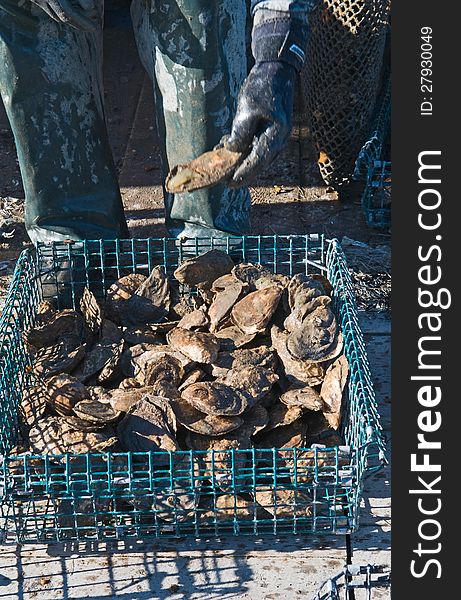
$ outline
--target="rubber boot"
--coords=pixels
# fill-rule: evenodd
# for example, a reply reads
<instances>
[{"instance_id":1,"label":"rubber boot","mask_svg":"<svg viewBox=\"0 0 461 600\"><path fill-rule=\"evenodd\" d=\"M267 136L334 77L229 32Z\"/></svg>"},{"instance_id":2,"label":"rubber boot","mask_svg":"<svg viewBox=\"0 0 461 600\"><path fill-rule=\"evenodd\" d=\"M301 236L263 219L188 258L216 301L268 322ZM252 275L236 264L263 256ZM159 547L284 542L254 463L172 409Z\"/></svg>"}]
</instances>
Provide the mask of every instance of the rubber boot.
<instances>
[{"instance_id":1,"label":"rubber boot","mask_svg":"<svg viewBox=\"0 0 461 600\"><path fill-rule=\"evenodd\" d=\"M87 34L68 25L58 24L38 7L27 0L0 0L0 90L14 135L25 194L25 222L27 231L33 243L53 241L127 237L128 232L104 119L102 85L102 30L96 34ZM101 22L103 2L100 0Z\"/></svg>"},{"instance_id":2,"label":"rubber boot","mask_svg":"<svg viewBox=\"0 0 461 600\"><path fill-rule=\"evenodd\" d=\"M184 163L213 148L230 131L239 89L247 73L246 38L247 4L245 0L173 0L134 0L131 11L135 34L141 60L154 82L157 122L162 148L162 163L164 175L176 164ZM219 185L212 188L176 195L164 192L167 230L171 236L181 238L238 235L249 233L250 198L247 188L233 189Z\"/></svg>"}]
</instances>

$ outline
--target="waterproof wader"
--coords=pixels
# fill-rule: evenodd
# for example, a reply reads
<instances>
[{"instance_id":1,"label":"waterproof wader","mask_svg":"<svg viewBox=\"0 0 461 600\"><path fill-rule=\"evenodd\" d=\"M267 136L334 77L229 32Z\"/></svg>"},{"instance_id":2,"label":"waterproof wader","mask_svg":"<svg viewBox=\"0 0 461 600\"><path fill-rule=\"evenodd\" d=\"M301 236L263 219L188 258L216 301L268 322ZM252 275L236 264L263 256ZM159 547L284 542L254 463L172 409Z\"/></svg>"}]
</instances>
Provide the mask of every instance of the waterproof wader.
<instances>
[{"instance_id":1,"label":"waterproof wader","mask_svg":"<svg viewBox=\"0 0 461 600\"><path fill-rule=\"evenodd\" d=\"M0 89L15 138L26 198L26 227L32 241L126 237L127 228L105 125L102 86L102 32L91 34L55 22L42 10L27 0L0 0ZM141 59L154 82L157 121L162 147L162 160L164 175L175 164L185 162L210 149L231 129L238 91L246 75L245 28L247 10L244 0L135 0L132 7L134 30ZM171 235L178 236L242 234L248 232L250 203L248 190L217 187L177 196L165 195L166 223Z\"/></svg>"}]
</instances>

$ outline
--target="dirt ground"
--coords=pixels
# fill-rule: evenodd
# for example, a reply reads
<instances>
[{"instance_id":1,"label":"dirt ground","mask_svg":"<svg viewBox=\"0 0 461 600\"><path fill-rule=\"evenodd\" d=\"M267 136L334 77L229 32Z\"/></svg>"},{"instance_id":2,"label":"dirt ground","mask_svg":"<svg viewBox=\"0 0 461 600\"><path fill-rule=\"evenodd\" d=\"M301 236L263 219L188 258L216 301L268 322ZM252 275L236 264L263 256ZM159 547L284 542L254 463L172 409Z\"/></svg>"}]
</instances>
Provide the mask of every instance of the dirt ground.
<instances>
[{"instance_id":1,"label":"dirt ground","mask_svg":"<svg viewBox=\"0 0 461 600\"><path fill-rule=\"evenodd\" d=\"M345 202L339 201L337 193L323 183L320 177L303 112L302 97L300 91L296 102L295 121L291 137L286 148L270 169L260 175L251 189L252 205L252 234L262 235L306 233L323 233L328 237L344 238L344 246L356 285L360 308L388 311L390 299L390 232L373 229L366 225L361 206L359 190ZM104 76L107 125L131 235L142 237L165 235L161 172L151 84L140 63L128 19L118 13L108 13L106 20ZM23 223L23 191L13 138L4 110L0 105L0 311L18 254L29 244ZM349 240L359 241L366 245L357 245Z\"/></svg>"}]
</instances>

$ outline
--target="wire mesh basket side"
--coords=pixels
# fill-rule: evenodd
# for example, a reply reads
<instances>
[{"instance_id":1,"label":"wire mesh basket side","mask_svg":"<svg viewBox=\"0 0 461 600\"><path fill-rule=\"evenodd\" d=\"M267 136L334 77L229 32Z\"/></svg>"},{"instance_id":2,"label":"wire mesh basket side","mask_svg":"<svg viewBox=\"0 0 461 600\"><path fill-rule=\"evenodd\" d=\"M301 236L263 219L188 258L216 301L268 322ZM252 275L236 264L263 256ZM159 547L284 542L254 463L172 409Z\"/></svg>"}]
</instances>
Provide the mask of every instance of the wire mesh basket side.
<instances>
[{"instance_id":1,"label":"wire mesh basket side","mask_svg":"<svg viewBox=\"0 0 461 600\"><path fill-rule=\"evenodd\" d=\"M352 421L343 427L344 447L294 449L260 449L204 452L196 451L33 456L29 453L7 457L1 469L9 523L18 542L48 542L69 539L109 539L183 536L295 534L310 533L348 533L358 528L358 514L363 474L371 465L371 457L378 459L381 451L379 425L365 352L354 303L349 273L338 243L313 235L243 238L238 252L243 260L265 264L275 271L291 275L319 270L327 273L335 291L334 295L351 371L348 398L349 407L342 421ZM150 239L110 242L91 242L40 248L37 254L25 253L18 263L0 335L2 388L4 440L4 448L10 451L17 441L17 405L27 378L27 357L23 351L21 330L33 323L36 308L45 288L66 297L70 305L77 306L84 285L90 285L102 298L113 279L127 272L147 272L156 264L163 264L169 274L185 256L174 240ZM198 487L202 503L193 505ZM37 276L45 269L51 277ZM197 253L203 248L197 243Z\"/></svg>"}]
</instances>

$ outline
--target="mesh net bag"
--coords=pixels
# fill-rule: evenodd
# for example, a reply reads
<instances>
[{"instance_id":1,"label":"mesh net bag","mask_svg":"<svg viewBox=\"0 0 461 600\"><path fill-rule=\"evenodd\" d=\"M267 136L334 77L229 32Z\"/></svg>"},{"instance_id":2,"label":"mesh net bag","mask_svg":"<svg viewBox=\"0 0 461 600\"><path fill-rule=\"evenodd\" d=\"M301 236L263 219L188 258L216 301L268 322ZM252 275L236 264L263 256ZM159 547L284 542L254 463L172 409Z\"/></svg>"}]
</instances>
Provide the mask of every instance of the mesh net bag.
<instances>
[{"instance_id":1,"label":"mesh net bag","mask_svg":"<svg viewBox=\"0 0 461 600\"><path fill-rule=\"evenodd\" d=\"M390 0L321 0L318 8L312 13L310 21L312 31L305 66L301 74L301 89L303 101L303 112L311 131L312 140L318 153L318 162L323 179L327 184L339 189L350 182L358 155L372 128L376 102L381 83L383 56L389 21Z\"/></svg>"}]
</instances>

